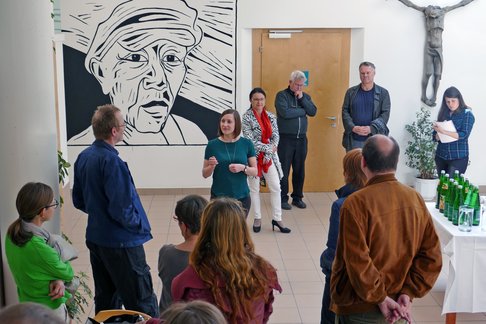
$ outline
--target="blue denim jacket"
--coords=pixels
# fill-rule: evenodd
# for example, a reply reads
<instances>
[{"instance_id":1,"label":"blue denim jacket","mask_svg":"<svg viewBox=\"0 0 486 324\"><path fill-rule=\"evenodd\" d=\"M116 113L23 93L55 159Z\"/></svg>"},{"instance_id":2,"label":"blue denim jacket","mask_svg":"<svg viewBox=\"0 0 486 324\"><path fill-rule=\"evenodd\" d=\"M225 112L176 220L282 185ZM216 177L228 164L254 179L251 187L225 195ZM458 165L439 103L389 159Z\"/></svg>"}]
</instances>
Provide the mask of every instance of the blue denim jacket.
<instances>
[{"instance_id":1,"label":"blue denim jacket","mask_svg":"<svg viewBox=\"0 0 486 324\"><path fill-rule=\"evenodd\" d=\"M74 181L72 195L74 206L88 214L88 223L86 231L86 240L103 247L116 248L138 247L152 238L150 225L136 189L127 164L119 158L118 152L114 147L102 140L96 140L92 145L81 152L74 165Z\"/></svg>"}]
</instances>

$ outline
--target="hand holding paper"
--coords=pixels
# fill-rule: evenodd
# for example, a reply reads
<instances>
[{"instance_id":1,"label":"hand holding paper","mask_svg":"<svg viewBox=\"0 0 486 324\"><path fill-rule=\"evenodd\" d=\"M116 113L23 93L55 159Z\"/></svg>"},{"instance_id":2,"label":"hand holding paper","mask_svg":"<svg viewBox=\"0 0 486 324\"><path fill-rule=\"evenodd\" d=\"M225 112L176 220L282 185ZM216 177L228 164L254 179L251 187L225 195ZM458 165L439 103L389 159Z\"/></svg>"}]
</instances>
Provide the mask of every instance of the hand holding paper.
<instances>
[{"instance_id":1,"label":"hand holding paper","mask_svg":"<svg viewBox=\"0 0 486 324\"><path fill-rule=\"evenodd\" d=\"M452 132L457 132L456 128L451 120L440 122L435 122L434 125L434 129L436 130L440 140L443 143L448 143L453 142L458 140L455 138L440 132L439 130L442 130Z\"/></svg>"}]
</instances>

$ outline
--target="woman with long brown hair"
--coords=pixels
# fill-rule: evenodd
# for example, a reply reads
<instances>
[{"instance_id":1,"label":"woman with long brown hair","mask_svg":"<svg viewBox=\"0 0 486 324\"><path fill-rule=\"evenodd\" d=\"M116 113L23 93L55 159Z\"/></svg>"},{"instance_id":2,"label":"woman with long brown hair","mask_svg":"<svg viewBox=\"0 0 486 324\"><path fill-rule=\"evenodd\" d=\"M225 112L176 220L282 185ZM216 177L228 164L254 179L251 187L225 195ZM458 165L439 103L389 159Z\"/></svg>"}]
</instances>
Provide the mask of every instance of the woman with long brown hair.
<instances>
[{"instance_id":1,"label":"woman with long brown hair","mask_svg":"<svg viewBox=\"0 0 486 324\"><path fill-rule=\"evenodd\" d=\"M230 323L266 323L272 311L272 304L274 299L273 290L283 291L279 284L275 268L268 262L254 252L254 246L245 221L245 214L240 203L233 199L227 198L219 198L210 202L204 211L201 221L201 229L198 240L190 258L190 265L178 276L173 280L172 289L172 296L174 301L186 301L200 299L216 305L223 313Z\"/></svg>"}]
</instances>

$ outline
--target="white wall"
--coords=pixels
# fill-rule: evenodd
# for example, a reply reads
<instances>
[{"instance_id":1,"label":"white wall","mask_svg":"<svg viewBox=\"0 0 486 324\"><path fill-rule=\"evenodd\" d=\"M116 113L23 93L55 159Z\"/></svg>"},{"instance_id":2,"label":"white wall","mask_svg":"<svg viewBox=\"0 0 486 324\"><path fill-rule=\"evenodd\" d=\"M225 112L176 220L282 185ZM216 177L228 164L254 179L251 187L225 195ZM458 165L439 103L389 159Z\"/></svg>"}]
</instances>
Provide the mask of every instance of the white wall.
<instances>
[{"instance_id":1,"label":"white wall","mask_svg":"<svg viewBox=\"0 0 486 324\"><path fill-rule=\"evenodd\" d=\"M364 60L372 61L377 67L375 82L389 89L392 102L392 108L389 126L391 133L399 142L403 152L405 148L407 135L403 126L412 121L416 111L420 108L421 84L425 35L425 21L423 13L405 6L397 0L303 0L299 1L283 0L276 2L272 0L246 0L238 2L238 80L237 102L243 107L247 105L247 95L251 87L251 28L353 28L352 37L350 79L351 84L359 83L357 65ZM472 107L477 122L469 139L471 164L466 174L475 184L486 185L486 173L481 171L481 162L485 157L480 140L481 132L481 123L486 117L486 112L482 107L486 101L483 78L486 74L486 43L480 35L486 34L486 20L481 19L486 11L486 1L476 0L468 5L457 9L446 14L443 39L444 68L438 93L440 102L444 90L451 85L456 86L462 93L467 104ZM411 184L414 176L413 171L404 165L405 158L402 153L397 175L400 180ZM460 0L413 0L417 5L424 6L431 4L443 6L455 4ZM431 115L436 116L439 108L434 108Z\"/></svg>"},{"instance_id":2,"label":"white wall","mask_svg":"<svg viewBox=\"0 0 486 324\"><path fill-rule=\"evenodd\" d=\"M8 0L2 2L0 13L0 42L3 46L0 52L0 183L0 228L2 236L2 247L8 226L18 217L15 205L16 195L21 186L30 181L39 181L50 185L58 198L57 153L56 155L57 137L54 86L54 71L52 46L53 22L50 16L52 5L49 1L30 0L26 1ZM3 254L3 267L6 275L5 282L0 282L0 290L5 287L7 305L17 301L17 292ZM52 232L58 232L60 226L59 213L45 226Z\"/></svg>"}]
</instances>

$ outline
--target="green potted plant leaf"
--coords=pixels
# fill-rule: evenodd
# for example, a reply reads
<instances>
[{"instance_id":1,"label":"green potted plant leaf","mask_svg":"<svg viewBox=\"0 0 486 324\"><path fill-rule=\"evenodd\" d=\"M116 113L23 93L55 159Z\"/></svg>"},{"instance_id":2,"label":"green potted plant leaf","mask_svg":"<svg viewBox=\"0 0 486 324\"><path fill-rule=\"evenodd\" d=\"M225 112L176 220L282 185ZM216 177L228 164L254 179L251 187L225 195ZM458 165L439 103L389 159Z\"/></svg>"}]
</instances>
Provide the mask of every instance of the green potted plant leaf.
<instances>
[{"instance_id":1,"label":"green potted plant leaf","mask_svg":"<svg viewBox=\"0 0 486 324\"><path fill-rule=\"evenodd\" d=\"M435 195L435 191L437 184L437 177L435 159L436 143L433 139L433 130L430 109L422 105L420 110L416 114L416 119L410 124L405 125L405 129L409 133L410 137L405 151L405 155L407 159L406 165L417 171L416 177L415 188L422 196L426 200L432 200Z\"/></svg>"}]
</instances>

